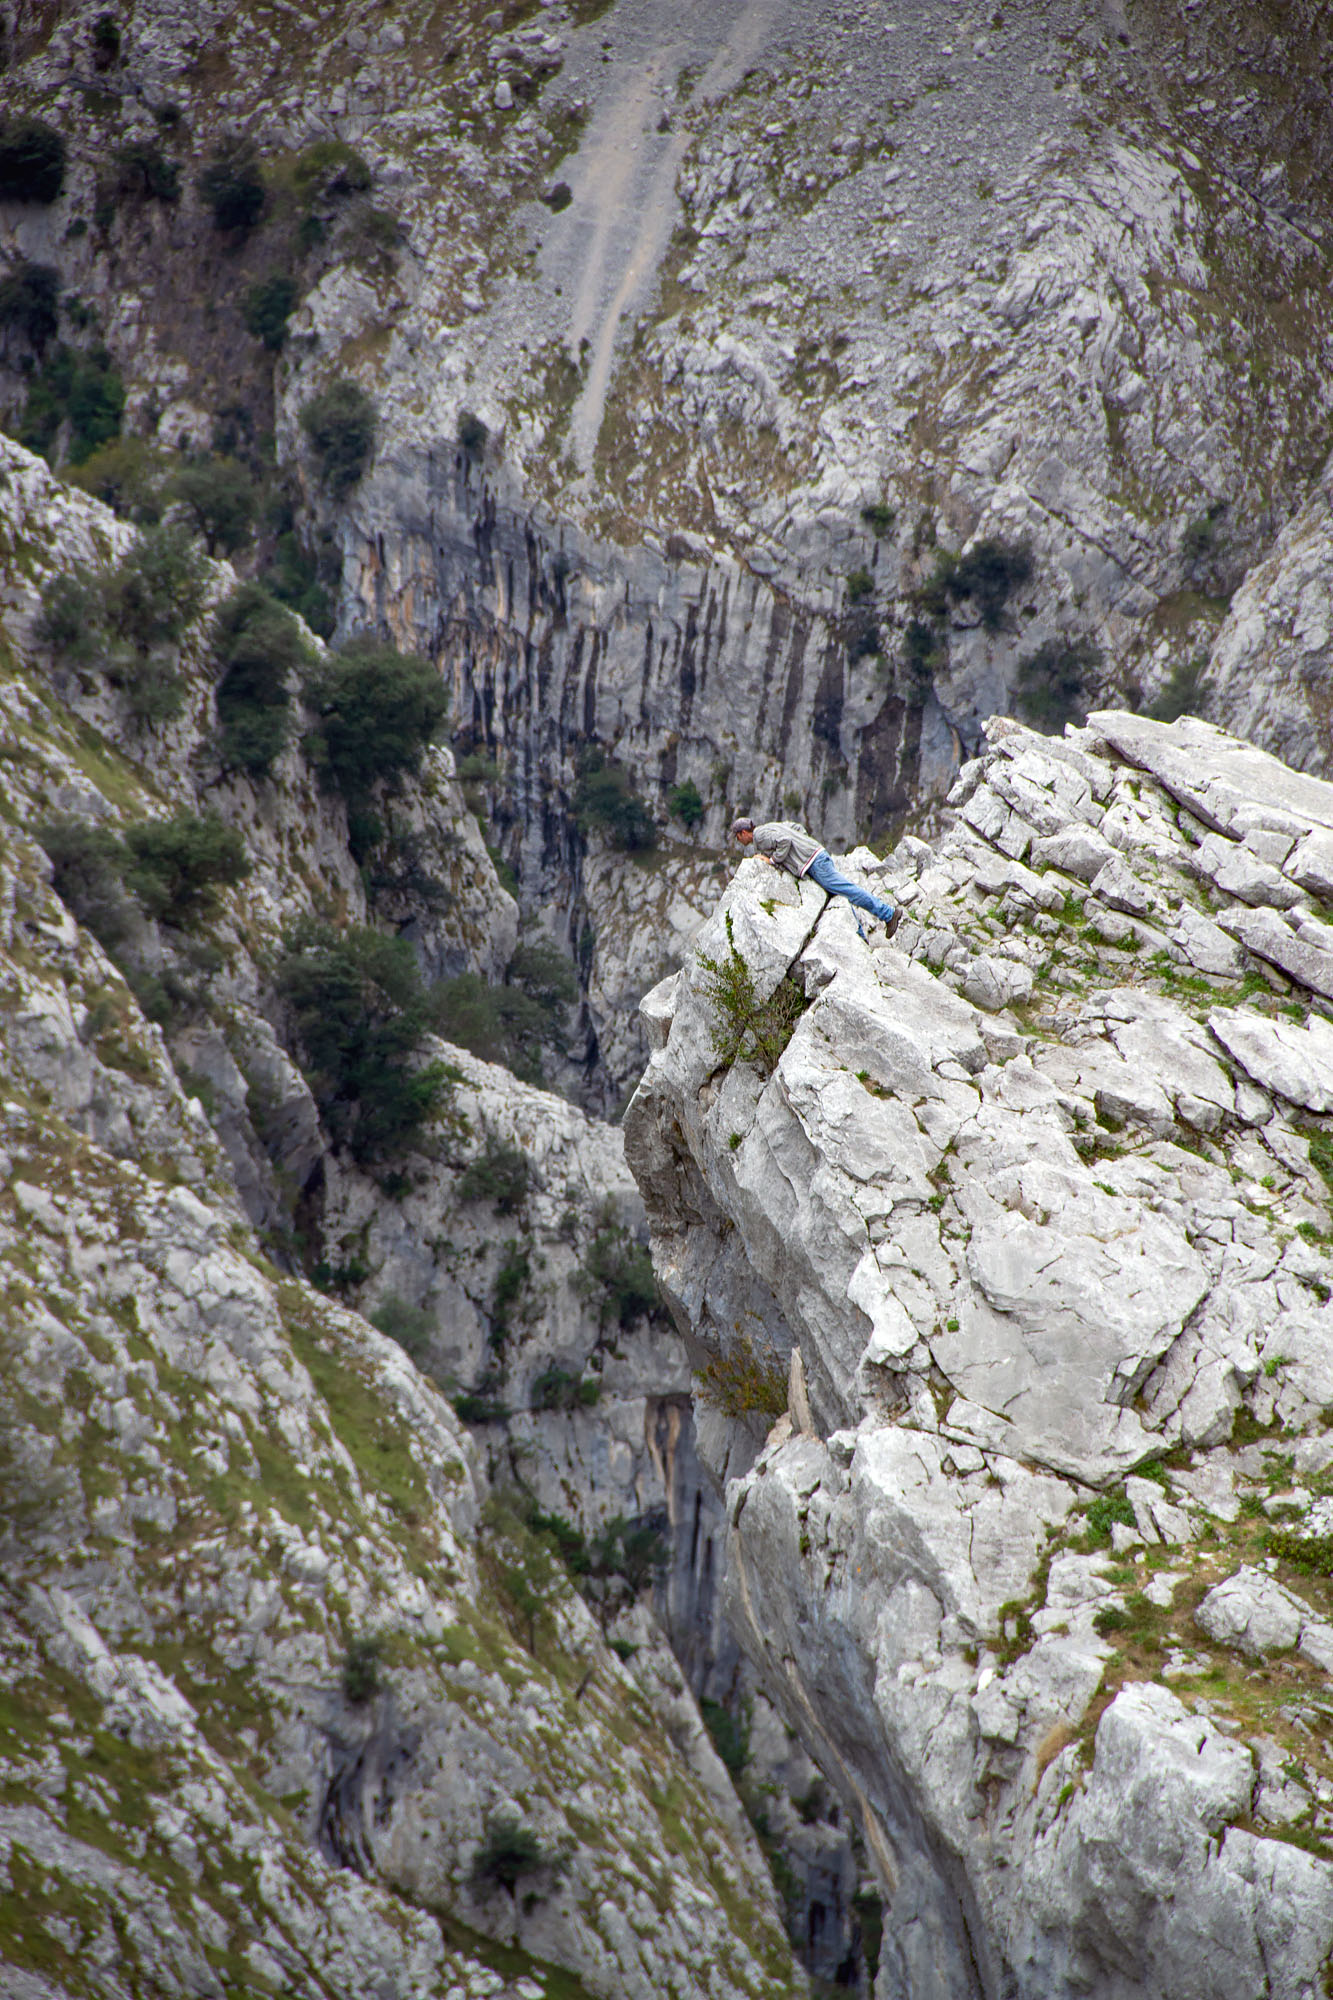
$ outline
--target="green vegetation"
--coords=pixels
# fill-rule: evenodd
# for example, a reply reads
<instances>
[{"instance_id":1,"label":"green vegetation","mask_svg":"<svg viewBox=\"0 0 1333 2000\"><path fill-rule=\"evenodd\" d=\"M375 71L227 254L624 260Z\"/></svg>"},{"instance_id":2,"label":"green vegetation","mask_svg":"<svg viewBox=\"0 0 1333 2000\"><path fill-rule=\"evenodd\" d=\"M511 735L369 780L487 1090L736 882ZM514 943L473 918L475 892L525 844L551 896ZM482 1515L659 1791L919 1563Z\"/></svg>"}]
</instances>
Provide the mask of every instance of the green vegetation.
<instances>
[{"instance_id":1,"label":"green vegetation","mask_svg":"<svg viewBox=\"0 0 1333 2000\"><path fill-rule=\"evenodd\" d=\"M59 320L60 277L56 267L23 259L0 283L0 331L20 332L39 353L57 333Z\"/></svg>"},{"instance_id":2,"label":"green vegetation","mask_svg":"<svg viewBox=\"0 0 1333 2000\"><path fill-rule=\"evenodd\" d=\"M603 1209L577 1281L581 1294L596 1305L600 1326L627 1329L637 1319L653 1312L661 1302L649 1253L616 1218L610 1202Z\"/></svg>"},{"instance_id":3,"label":"green vegetation","mask_svg":"<svg viewBox=\"0 0 1333 2000\"><path fill-rule=\"evenodd\" d=\"M203 817L181 810L168 819L143 822L126 830L125 848L129 858L125 876L126 885L151 917L181 929L219 912L218 889L235 886L250 874L250 865L240 833L212 813Z\"/></svg>"},{"instance_id":4,"label":"green vegetation","mask_svg":"<svg viewBox=\"0 0 1333 2000\"><path fill-rule=\"evenodd\" d=\"M434 988L431 1014L438 1033L484 1060L501 1064L526 1081L542 1081L544 1051L549 1049L562 1056L568 1045L563 1020L564 1010L577 998L578 986L572 967L552 945L520 946L510 963L504 984L490 985L477 974L463 974Z\"/></svg>"},{"instance_id":5,"label":"green vegetation","mask_svg":"<svg viewBox=\"0 0 1333 2000\"><path fill-rule=\"evenodd\" d=\"M1169 678L1146 712L1153 719L1169 724L1185 714L1200 716L1206 713L1207 704L1207 688L1202 684L1208 663L1206 654L1199 654L1187 661L1177 661L1172 668Z\"/></svg>"},{"instance_id":6,"label":"green vegetation","mask_svg":"<svg viewBox=\"0 0 1333 2000\"><path fill-rule=\"evenodd\" d=\"M359 1163L375 1167L409 1150L447 1103L450 1076L442 1064L421 1064L422 1041L428 1025L428 997L407 941L355 926L341 932L310 923L293 935L278 968L278 985L288 1005L307 1076L330 1137Z\"/></svg>"},{"instance_id":7,"label":"green vegetation","mask_svg":"<svg viewBox=\"0 0 1333 2000\"><path fill-rule=\"evenodd\" d=\"M229 556L249 542L254 524L258 497L253 479L243 463L229 456L209 457L189 461L176 473L170 484L171 495L184 507L211 556Z\"/></svg>"},{"instance_id":8,"label":"green vegetation","mask_svg":"<svg viewBox=\"0 0 1333 2000\"><path fill-rule=\"evenodd\" d=\"M199 196L211 213L215 227L222 231L249 232L258 221L268 200L256 146L247 138L232 135L221 142L197 177L196 185Z\"/></svg>"},{"instance_id":9,"label":"green vegetation","mask_svg":"<svg viewBox=\"0 0 1333 2000\"><path fill-rule=\"evenodd\" d=\"M287 322L299 296L299 287L291 277L282 273L276 273L249 287L241 309L247 330L271 352L279 352L285 343Z\"/></svg>"},{"instance_id":10,"label":"green vegetation","mask_svg":"<svg viewBox=\"0 0 1333 2000\"><path fill-rule=\"evenodd\" d=\"M870 572L861 567L849 573L846 580L847 596L850 603L858 604L873 597L874 591L874 580Z\"/></svg>"},{"instance_id":11,"label":"green vegetation","mask_svg":"<svg viewBox=\"0 0 1333 2000\"><path fill-rule=\"evenodd\" d=\"M469 457L478 458L483 454L489 439L489 430L483 420L471 411L462 410L458 418L457 435L458 443Z\"/></svg>"},{"instance_id":12,"label":"green vegetation","mask_svg":"<svg viewBox=\"0 0 1333 2000\"><path fill-rule=\"evenodd\" d=\"M758 1355L748 1337L741 1336L727 1353L711 1355L699 1379L699 1389L705 1400L730 1418L739 1419L753 1412L774 1420L787 1410L787 1372L774 1357Z\"/></svg>"},{"instance_id":13,"label":"green vegetation","mask_svg":"<svg viewBox=\"0 0 1333 2000\"><path fill-rule=\"evenodd\" d=\"M183 696L177 664L170 650L201 610L208 580L202 554L183 527L170 524L144 529L117 563L97 569L79 567L52 577L44 587L36 634L60 662L83 667L99 661L109 681L124 691L132 716L141 723L157 723L179 712Z\"/></svg>"},{"instance_id":14,"label":"green vegetation","mask_svg":"<svg viewBox=\"0 0 1333 2000\"><path fill-rule=\"evenodd\" d=\"M186 928L217 910L217 890L239 883L250 871L240 834L217 819L180 812L168 820L143 822L128 829L123 840L109 830L70 818L49 822L36 833L52 864L54 887L79 921L113 954L132 928L135 903L145 914L177 928Z\"/></svg>"},{"instance_id":15,"label":"green vegetation","mask_svg":"<svg viewBox=\"0 0 1333 2000\"><path fill-rule=\"evenodd\" d=\"M1268 1535L1268 1553L1291 1563L1296 1567L1316 1575L1333 1577L1333 1534L1315 1535L1303 1533L1298 1525L1274 1527Z\"/></svg>"},{"instance_id":16,"label":"green vegetation","mask_svg":"<svg viewBox=\"0 0 1333 2000\"><path fill-rule=\"evenodd\" d=\"M887 537L892 530L896 519L896 510L886 503L880 502L864 506L861 511L861 519L873 532L880 539Z\"/></svg>"},{"instance_id":17,"label":"green vegetation","mask_svg":"<svg viewBox=\"0 0 1333 2000\"><path fill-rule=\"evenodd\" d=\"M308 665L311 653L295 617L256 582L241 584L222 605L213 628L213 646L224 671L216 696L223 763L257 777L266 775L290 737L291 678Z\"/></svg>"},{"instance_id":18,"label":"green vegetation","mask_svg":"<svg viewBox=\"0 0 1333 2000\"><path fill-rule=\"evenodd\" d=\"M501 1817L489 1822L485 1840L474 1857L470 1873L470 1882L474 1893L482 1895L501 1888L513 1897L520 1882L535 1876L560 1874L563 1865L561 1857L545 1849L536 1834L513 1817Z\"/></svg>"},{"instance_id":19,"label":"green vegetation","mask_svg":"<svg viewBox=\"0 0 1333 2000\"><path fill-rule=\"evenodd\" d=\"M667 795L668 811L689 829L693 829L703 820L705 809L703 799L693 780L686 780L670 788Z\"/></svg>"},{"instance_id":20,"label":"green vegetation","mask_svg":"<svg viewBox=\"0 0 1333 2000\"><path fill-rule=\"evenodd\" d=\"M365 1705L382 1691L383 1683L381 1668L382 1643L377 1635L356 1637L350 1642L343 1665L341 1678L342 1690L347 1701L354 1705Z\"/></svg>"},{"instance_id":21,"label":"green vegetation","mask_svg":"<svg viewBox=\"0 0 1333 2000\"><path fill-rule=\"evenodd\" d=\"M916 592L917 603L933 617L942 617L953 605L968 597L976 603L984 629L991 634L1001 629L1006 602L1014 590L1029 580L1032 572L1031 552L1021 544L1005 544L989 537L977 543L964 557L942 550L937 553L934 572Z\"/></svg>"},{"instance_id":22,"label":"green vegetation","mask_svg":"<svg viewBox=\"0 0 1333 2000\"><path fill-rule=\"evenodd\" d=\"M531 1176L528 1160L520 1150L488 1134L483 1150L470 1162L460 1177L457 1189L458 1199L464 1203L481 1202L489 1204L501 1215L511 1215L521 1207L527 1193Z\"/></svg>"},{"instance_id":23,"label":"green vegetation","mask_svg":"<svg viewBox=\"0 0 1333 2000\"><path fill-rule=\"evenodd\" d=\"M657 830L645 801L635 792L629 775L619 763L607 757L599 745L589 745L580 756L573 806L576 823L585 836L594 829L605 833L616 847L626 852L642 852L656 846Z\"/></svg>"},{"instance_id":24,"label":"green vegetation","mask_svg":"<svg viewBox=\"0 0 1333 2000\"><path fill-rule=\"evenodd\" d=\"M373 400L356 382L341 376L315 395L301 411L301 424L314 452L321 480L335 499L344 499L361 478L373 458L378 418Z\"/></svg>"},{"instance_id":25,"label":"green vegetation","mask_svg":"<svg viewBox=\"0 0 1333 2000\"><path fill-rule=\"evenodd\" d=\"M735 1713L719 1702L706 1700L700 1702L700 1713L718 1755L734 1782L740 1779L749 1760L749 1714L747 1708Z\"/></svg>"},{"instance_id":26,"label":"green vegetation","mask_svg":"<svg viewBox=\"0 0 1333 2000\"><path fill-rule=\"evenodd\" d=\"M14 114L0 117L0 200L51 203L59 197L64 187L66 164L66 146L62 133L39 118Z\"/></svg>"},{"instance_id":27,"label":"green vegetation","mask_svg":"<svg viewBox=\"0 0 1333 2000\"><path fill-rule=\"evenodd\" d=\"M127 199L151 199L172 203L178 200L180 189L180 168L166 156L154 141L135 140L117 148L113 156L116 169L116 193Z\"/></svg>"},{"instance_id":28,"label":"green vegetation","mask_svg":"<svg viewBox=\"0 0 1333 2000\"><path fill-rule=\"evenodd\" d=\"M415 1360L419 1360L427 1349L434 1326L432 1315L425 1309L411 1306L395 1295L389 1295L370 1316L372 1324L387 1337L391 1339Z\"/></svg>"},{"instance_id":29,"label":"green vegetation","mask_svg":"<svg viewBox=\"0 0 1333 2000\"><path fill-rule=\"evenodd\" d=\"M55 464L62 435L67 438L66 459L75 466L81 463L97 449L119 435L125 403L124 386L105 349L98 347L78 351L61 342L30 379L19 427L19 442Z\"/></svg>"},{"instance_id":30,"label":"green vegetation","mask_svg":"<svg viewBox=\"0 0 1333 2000\"><path fill-rule=\"evenodd\" d=\"M79 466L66 469L66 479L113 508L116 512L140 525L154 525L160 518L167 463L164 452L140 439L116 437L92 452Z\"/></svg>"},{"instance_id":31,"label":"green vegetation","mask_svg":"<svg viewBox=\"0 0 1333 2000\"><path fill-rule=\"evenodd\" d=\"M1110 1545L1112 1525L1134 1526L1134 1511L1126 1495L1122 1493L1100 1494L1089 1504L1085 1516L1084 1543L1089 1550Z\"/></svg>"},{"instance_id":32,"label":"green vegetation","mask_svg":"<svg viewBox=\"0 0 1333 2000\"><path fill-rule=\"evenodd\" d=\"M1100 664L1100 653L1094 641L1086 637L1073 640L1055 638L1047 641L1017 664L1015 680L1017 704L1022 716L1045 734L1061 734L1068 723L1084 721L1086 714L1086 697L1089 680Z\"/></svg>"},{"instance_id":33,"label":"green vegetation","mask_svg":"<svg viewBox=\"0 0 1333 2000\"><path fill-rule=\"evenodd\" d=\"M381 784L393 790L419 770L425 750L440 732L448 709L448 695L440 676L423 660L368 639L356 639L311 672L306 683L307 700L319 719L306 747L324 782L341 793L351 807L364 809L372 788Z\"/></svg>"},{"instance_id":34,"label":"green vegetation","mask_svg":"<svg viewBox=\"0 0 1333 2000\"><path fill-rule=\"evenodd\" d=\"M734 943L732 915L727 913L728 956L722 961L701 955L700 962L708 976L704 992L718 1012L711 1028L714 1050L720 1067L728 1067L737 1061L754 1063L766 1076L775 1069L807 1004L804 995L791 977L785 975L764 1002L758 999L751 970Z\"/></svg>"},{"instance_id":35,"label":"green vegetation","mask_svg":"<svg viewBox=\"0 0 1333 2000\"><path fill-rule=\"evenodd\" d=\"M596 1376L580 1377L557 1365L552 1365L543 1371L532 1384L530 1406L535 1411L559 1410L568 1411L595 1406L600 1398L601 1386Z\"/></svg>"}]
</instances>

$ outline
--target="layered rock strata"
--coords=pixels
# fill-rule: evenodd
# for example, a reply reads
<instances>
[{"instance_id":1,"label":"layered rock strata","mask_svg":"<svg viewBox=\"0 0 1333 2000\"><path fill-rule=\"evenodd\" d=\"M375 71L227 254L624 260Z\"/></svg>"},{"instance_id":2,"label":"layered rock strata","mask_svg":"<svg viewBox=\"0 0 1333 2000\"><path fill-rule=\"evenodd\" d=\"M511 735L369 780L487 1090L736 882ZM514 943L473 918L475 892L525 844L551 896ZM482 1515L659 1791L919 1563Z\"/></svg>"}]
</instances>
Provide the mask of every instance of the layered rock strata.
<instances>
[{"instance_id":1,"label":"layered rock strata","mask_svg":"<svg viewBox=\"0 0 1333 2000\"><path fill-rule=\"evenodd\" d=\"M746 862L681 973L644 1002L657 1048L626 1118L628 1156L648 1207L658 1274L701 1369L699 1443L726 1489L728 1611L765 1687L860 1815L888 1900L879 2000L975 1995L1318 1994L1333 1950L1333 1807L1322 1525L1333 1460L1322 1417L1333 1399L1329 1178L1328 893L1311 872L1333 818L1333 790L1206 726L1105 714L1055 740L998 720L952 793L953 824L936 849L908 839L884 862L852 857L907 913L893 946L863 942L847 905Z\"/></svg>"}]
</instances>

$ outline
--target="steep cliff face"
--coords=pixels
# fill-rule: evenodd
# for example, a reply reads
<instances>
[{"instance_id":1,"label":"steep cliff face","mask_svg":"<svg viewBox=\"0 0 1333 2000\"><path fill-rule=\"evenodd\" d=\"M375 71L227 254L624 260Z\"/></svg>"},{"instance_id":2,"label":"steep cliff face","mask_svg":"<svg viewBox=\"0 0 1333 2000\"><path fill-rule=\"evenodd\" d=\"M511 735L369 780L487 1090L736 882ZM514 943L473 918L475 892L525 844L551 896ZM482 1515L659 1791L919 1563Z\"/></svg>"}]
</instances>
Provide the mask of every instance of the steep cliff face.
<instances>
[{"instance_id":1,"label":"steep cliff face","mask_svg":"<svg viewBox=\"0 0 1333 2000\"><path fill-rule=\"evenodd\" d=\"M627 1154L648 1206L658 1273L701 1369L699 1442L726 1488L728 1613L765 1687L859 1813L887 1895L881 2000L963 1994L1320 1992L1333 1948L1333 1773L1326 1758L1333 1635L1327 1565L1333 1341L1328 1264L1333 932L1325 921L1333 790L1198 722L1167 727L1109 712L1055 740L998 720L952 794L956 815L938 850L908 839L884 865L859 857L908 908L895 944L877 950L859 938L848 907L747 862L681 972L644 1002L658 1048L626 1117Z\"/></svg>"}]
</instances>

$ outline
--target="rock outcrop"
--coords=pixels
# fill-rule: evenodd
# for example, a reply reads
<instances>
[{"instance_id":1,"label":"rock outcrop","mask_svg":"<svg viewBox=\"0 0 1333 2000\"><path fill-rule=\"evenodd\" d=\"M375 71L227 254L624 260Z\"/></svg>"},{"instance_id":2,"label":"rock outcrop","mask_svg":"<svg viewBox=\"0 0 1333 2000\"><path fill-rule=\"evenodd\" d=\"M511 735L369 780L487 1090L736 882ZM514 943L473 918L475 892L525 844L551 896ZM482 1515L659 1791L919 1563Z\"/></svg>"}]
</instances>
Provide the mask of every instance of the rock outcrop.
<instances>
[{"instance_id":1,"label":"rock outcrop","mask_svg":"<svg viewBox=\"0 0 1333 2000\"><path fill-rule=\"evenodd\" d=\"M699 1367L699 1445L726 1487L729 1616L764 1686L859 1815L887 1901L879 2000L975 1995L1318 1994L1333 1952L1333 1790L1323 1751L1332 1712L1322 1660L1330 1602L1319 1538L1333 1448L1321 1426L1333 1395L1328 896L1312 871L1333 820L1333 789L1199 722L1161 725L1109 712L1056 740L997 719L952 792L953 824L935 850L909 838L886 861L851 857L907 909L893 946L863 943L849 907L747 861L681 971L644 1002L656 1051L626 1117L627 1156L647 1202L658 1274ZM1245 1653L1271 1658L1256 1691Z\"/></svg>"}]
</instances>

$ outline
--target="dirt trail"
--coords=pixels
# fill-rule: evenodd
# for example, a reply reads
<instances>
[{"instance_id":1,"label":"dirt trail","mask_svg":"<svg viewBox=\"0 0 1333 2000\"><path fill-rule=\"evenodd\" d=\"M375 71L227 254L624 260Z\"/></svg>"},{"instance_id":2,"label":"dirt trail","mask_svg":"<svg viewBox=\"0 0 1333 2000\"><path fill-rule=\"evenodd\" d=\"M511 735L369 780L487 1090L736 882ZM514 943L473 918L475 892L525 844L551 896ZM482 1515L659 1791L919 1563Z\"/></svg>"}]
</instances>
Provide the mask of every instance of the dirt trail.
<instances>
[{"instance_id":1,"label":"dirt trail","mask_svg":"<svg viewBox=\"0 0 1333 2000\"><path fill-rule=\"evenodd\" d=\"M706 9L681 9L678 0L623 0L610 19L619 32L612 60L621 76L599 103L568 176L574 200L548 235L541 264L571 302L567 341L572 353L587 362L584 385L571 417L570 442L581 475L590 473L613 372L617 337L623 318L645 300L668 247L679 215L674 183L691 136L676 119L665 133L658 129L664 107L674 103L676 79L688 63L704 66L692 94L707 99L732 88L766 47L776 41L793 14L793 0L712 0Z\"/></svg>"}]
</instances>

